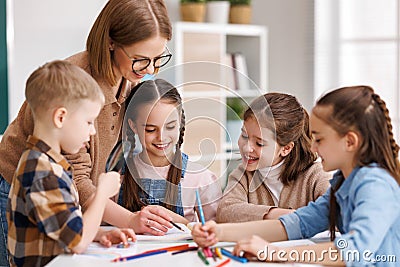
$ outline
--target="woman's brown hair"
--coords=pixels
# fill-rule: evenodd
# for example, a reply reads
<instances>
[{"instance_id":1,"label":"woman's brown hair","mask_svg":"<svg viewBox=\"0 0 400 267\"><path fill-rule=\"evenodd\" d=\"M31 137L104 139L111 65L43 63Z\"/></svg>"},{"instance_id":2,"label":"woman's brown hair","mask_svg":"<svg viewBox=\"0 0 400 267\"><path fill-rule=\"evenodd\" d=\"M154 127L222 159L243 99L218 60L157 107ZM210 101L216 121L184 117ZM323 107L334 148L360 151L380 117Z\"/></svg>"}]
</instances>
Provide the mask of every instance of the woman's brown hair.
<instances>
[{"instance_id":1,"label":"woman's brown hair","mask_svg":"<svg viewBox=\"0 0 400 267\"><path fill-rule=\"evenodd\" d=\"M116 81L112 66L112 52L109 48L110 39L120 45L130 45L147 39L154 36L159 35L171 41L172 36L172 29L165 4L163 0L109 0L100 13L91 29L88 37L86 46L89 56L89 63L94 77L98 76L102 77L112 86L116 85Z\"/></svg>"},{"instance_id":2,"label":"woman's brown hair","mask_svg":"<svg viewBox=\"0 0 400 267\"><path fill-rule=\"evenodd\" d=\"M340 136L344 136L350 131L355 132L361 136L361 144L356 156L357 161L356 166L366 166L372 163L378 163L380 167L386 169L400 185L400 167L398 157L399 146L395 142L392 127L391 119L385 103L374 91L370 86L353 86L351 87L343 87L328 93L318 100L316 105L313 109L313 114L334 129ZM343 178L338 184L331 189L330 200L330 225L331 239L335 239L335 231L338 211L339 212L335 194L343 182ZM329 112L320 112L319 107L330 108Z\"/></svg>"},{"instance_id":3,"label":"woman's brown hair","mask_svg":"<svg viewBox=\"0 0 400 267\"><path fill-rule=\"evenodd\" d=\"M175 105L180 114L181 120L179 124L180 128L180 133L178 141L176 145L174 157L170 166L167 177L167 187L163 205L167 208L173 211L178 197L178 187L182 174L182 159L181 146L183 142L185 127L185 118L184 111L182 107L182 99L177 89L172 85L166 81L161 79L157 79L153 81L149 80L138 84L133 90L131 95L127 101L128 105L124 121L124 128L126 132L127 141L131 144L126 161L128 167L122 185L123 196L122 201L123 206L129 210L136 211L147 205L140 200L139 194L144 193L140 185L140 176L138 171L134 162L135 138L135 134L131 128L127 124L128 119L135 121L139 111L143 104L148 104L153 105L159 101L163 101Z\"/></svg>"},{"instance_id":4,"label":"woman's brown hair","mask_svg":"<svg viewBox=\"0 0 400 267\"><path fill-rule=\"evenodd\" d=\"M270 129L275 135L276 142L282 147L292 142L295 144L292 150L285 158L283 165L283 170L280 175L280 181L286 185L298 178L299 174L307 170L317 158L316 154L311 151L311 133L309 127L309 117L307 112L301 105L294 96L281 93L268 93L259 97L253 101L245 112L243 117L245 121L250 118L256 119L260 126Z\"/></svg>"}]
</instances>

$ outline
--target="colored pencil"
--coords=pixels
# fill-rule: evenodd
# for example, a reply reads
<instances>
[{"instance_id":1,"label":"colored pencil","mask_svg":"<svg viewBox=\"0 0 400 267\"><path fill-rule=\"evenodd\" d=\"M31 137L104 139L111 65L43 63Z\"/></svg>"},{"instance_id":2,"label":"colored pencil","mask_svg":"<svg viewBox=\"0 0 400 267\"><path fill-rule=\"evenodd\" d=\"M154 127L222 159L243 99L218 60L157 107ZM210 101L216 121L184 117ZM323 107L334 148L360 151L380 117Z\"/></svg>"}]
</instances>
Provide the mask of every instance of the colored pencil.
<instances>
[{"instance_id":1,"label":"colored pencil","mask_svg":"<svg viewBox=\"0 0 400 267\"><path fill-rule=\"evenodd\" d=\"M209 265L209 264L208 260L207 260L205 255L203 253L201 249L198 249L197 253L200 259L207 265Z\"/></svg>"},{"instance_id":2,"label":"colored pencil","mask_svg":"<svg viewBox=\"0 0 400 267\"><path fill-rule=\"evenodd\" d=\"M215 263L217 261L215 249L216 248L212 249L214 248L210 248L210 249L212 256L212 257Z\"/></svg>"},{"instance_id":3,"label":"colored pencil","mask_svg":"<svg viewBox=\"0 0 400 267\"><path fill-rule=\"evenodd\" d=\"M183 250L189 248L189 244L185 244L183 245L179 245L175 246L167 247L151 250L145 252L143 253L148 253L157 251L161 250L162 251L164 250L169 252Z\"/></svg>"},{"instance_id":4,"label":"colored pencil","mask_svg":"<svg viewBox=\"0 0 400 267\"><path fill-rule=\"evenodd\" d=\"M221 267L229 263L230 261L229 257L228 259L227 259L219 264L214 267Z\"/></svg>"},{"instance_id":5,"label":"colored pencil","mask_svg":"<svg viewBox=\"0 0 400 267\"><path fill-rule=\"evenodd\" d=\"M173 226L183 232L185 231L178 225L172 221L169 221Z\"/></svg>"},{"instance_id":6,"label":"colored pencil","mask_svg":"<svg viewBox=\"0 0 400 267\"><path fill-rule=\"evenodd\" d=\"M193 251L198 249L198 247L189 247L189 248L173 252L172 255L174 255L184 253L189 251Z\"/></svg>"},{"instance_id":7,"label":"colored pencil","mask_svg":"<svg viewBox=\"0 0 400 267\"><path fill-rule=\"evenodd\" d=\"M220 249L221 248L216 247L215 250L216 253L219 258L222 259L222 255Z\"/></svg>"},{"instance_id":8,"label":"colored pencil","mask_svg":"<svg viewBox=\"0 0 400 267\"><path fill-rule=\"evenodd\" d=\"M147 253L142 253L130 256L122 257L112 260L112 262L116 262L127 261L136 259L146 257L155 255L164 253L168 253L167 252L166 250L157 250L159 251L155 251Z\"/></svg>"},{"instance_id":9,"label":"colored pencil","mask_svg":"<svg viewBox=\"0 0 400 267\"><path fill-rule=\"evenodd\" d=\"M221 251L222 255L223 255L236 261L243 263L247 263L248 261L248 259L243 257L234 256L231 252L223 248L221 248Z\"/></svg>"},{"instance_id":10,"label":"colored pencil","mask_svg":"<svg viewBox=\"0 0 400 267\"><path fill-rule=\"evenodd\" d=\"M202 250L202 251L206 257L207 258L212 256L210 255L208 247L204 247Z\"/></svg>"},{"instance_id":11,"label":"colored pencil","mask_svg":"<svg viewBox=\"0 0 400 267\"><path fill-rule=\"evenodd\" d=\"M206 224L205 223L205 220L203 211L200 197L198 189L196 189L196 198L198 206L199 215L202 225Z\"/></svg>"}]
</instances>

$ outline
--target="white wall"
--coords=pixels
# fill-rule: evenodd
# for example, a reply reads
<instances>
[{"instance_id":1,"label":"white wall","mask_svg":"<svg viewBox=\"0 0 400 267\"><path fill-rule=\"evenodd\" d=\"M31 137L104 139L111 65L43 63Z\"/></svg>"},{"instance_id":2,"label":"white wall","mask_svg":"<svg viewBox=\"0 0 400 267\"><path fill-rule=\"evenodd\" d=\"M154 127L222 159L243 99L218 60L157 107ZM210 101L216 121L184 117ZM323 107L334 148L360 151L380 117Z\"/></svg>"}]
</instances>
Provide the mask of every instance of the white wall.
<instances>
[{"instance_id":1,"label":"white wall","mask_svg":"<svg viewBox=\"0 0 400 267\"><path fill-rule=\"evenodd\" d=\"M313 60L314 52L313 48L314 44L314 0L252 0L252 24L265 25L268 29L268 68L269 86L268 91L283 92L292 94L296 96L306 109L310 110L313 104L314 77ZM172 20L175 21L180 20L179 7L180 0L166 0L167 7Z\"/></svg>"},{"instance_id":2,"label":"white wall","mask_svg":"<svg viewBox=\"0 0 400 267\"><path fill-rule=\"evenodd\" d=\"M62 59L85 49L87 35L96 17L107 0L7 0L8 49L9 93L9 118L10 122L14 119L24 99L25 83L30 74L38 67L49 61L56 59Z\"/></svg>"},{"instance_id":3,"label":"white wall","mask_svg":"<svg viewBox=\"0 0 400 267\"><path fill-rule=\"evenodd\" d=\"M107 0L7 0L8 10L8 25L14 29L9 35L8 53L9 69L9 115L10 121L14 119L24 99L25 82L31 72L39 66L53 59L62 59L84 49L88 32L97 15ZM296 95L307 109L311 108L313 101L313 0L252 0L253 12L253 23L267 26L269 31L269 60L268 64L269 74L269 91L287 92ZM179 9L179 0L165 0L172 21L180 20Z\"/></svg>"},{"instance_id":4,"label":"white wall","mask_svg":"<svg viewBox=\"0 0 400 267\"><path fill-rule=\"evenodd\" d=\"M275 91L289 93L296 96L306 109L310 110L313 105L313 91L314 87L313 74L313 59L314 53L313 49L314 35L314 0L252 0L253 9L253 23L267 26L269 33L269 66L269 91Z\"/></svg>"}]
</instances>

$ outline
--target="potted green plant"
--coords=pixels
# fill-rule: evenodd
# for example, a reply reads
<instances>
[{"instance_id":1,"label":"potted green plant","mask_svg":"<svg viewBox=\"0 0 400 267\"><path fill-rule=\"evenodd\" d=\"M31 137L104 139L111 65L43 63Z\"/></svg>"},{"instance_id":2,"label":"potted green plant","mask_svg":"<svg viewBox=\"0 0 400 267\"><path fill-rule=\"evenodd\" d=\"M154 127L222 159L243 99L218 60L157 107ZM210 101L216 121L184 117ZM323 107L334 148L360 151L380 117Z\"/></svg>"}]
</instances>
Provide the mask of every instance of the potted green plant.
<instances>
[{"instance_id":1,"label":"potted green plant","mask_svg":"<svg viewBox=\"0 0 400 267\"><path fill-rule=\"evenodd\" d=\"M204 20L206 9L206 0L180 0L180 7L181 19L182 21L197 22L204 22Z\"/></svg>"},{"instance_id":2,"label":"potted green plant","mask_svg":"<svg viewBox=\"0 0 400 267\"><path fill-rule=\"evenodd\" d=\"M206 17L205 21L211 23L220 23L224 24L228 23L229 19L230 7L230 1L228 0L207 0L206 7Z\"/></svg>"},{"instance_id":3,"label":"potted green plant","mask_svg":"<svg viewBox=\"0 0 400 267\"><path fill-rule=\"evenodd\" d=\"M249 24L251 21L251 0L230 0L231 5L230 6L230 10L229 23L240 24Z\"/></svg>"},{"instance_id":4,"label":"potted green plant","mask_svg":"<svg viewBox=\"0 0 400 267\"><path fill-rule=\"evenodd\" d=\"M227 108L226 106L227 112L227 121L226 125L227 133L226 138L228 142L230 141L234 143L236 143L240 135L242 124L242 122L243 114L247 107L247 105L244 99L234 97L236 98L227 98Z\"/></svg>"}]
</instances>

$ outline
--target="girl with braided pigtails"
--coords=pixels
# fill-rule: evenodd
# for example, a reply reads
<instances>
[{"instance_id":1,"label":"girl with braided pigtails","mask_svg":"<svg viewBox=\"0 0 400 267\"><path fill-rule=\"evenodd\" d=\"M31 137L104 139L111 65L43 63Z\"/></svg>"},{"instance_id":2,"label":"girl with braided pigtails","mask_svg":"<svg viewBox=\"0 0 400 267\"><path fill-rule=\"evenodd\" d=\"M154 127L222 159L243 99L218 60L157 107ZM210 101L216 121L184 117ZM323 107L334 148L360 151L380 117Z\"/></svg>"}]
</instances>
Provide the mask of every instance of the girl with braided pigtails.
<instances>
[{"instance_id":1,"label":"girl with braided pigtails","mask_svg":"<svg viewBox=\"0 0 400 267\"><path fill-rule=\"evenodd\" d=\"M216 211L222 192L218 179L212 172L203 167L188 160L188 156L180 150L184 139L185 125L185 117L181 98L176 88L165 80L157 79L143 82L135 87L129 101L123 127L126 134L122 137L128 145L126 158L125 176L123 180L118 200L119 204L134 212L148 205L159 205L168 209L174 222L187 223L191 221L198 221L194 208L196 206L195 189L199 189L206 219L215 219ZM150 218L147 222L148 227L158 227L157 218ZM137 154L136 136L142 148Z\"/></svg>"},{"instance_id":2,"label":"girl with braided pigtails","mask_svg":"<svg viewBox=\"0 0 400 267\"><path fill-rule=\"evenodd\" d=\"M236 255L245 252L257 256L259 260L276 261L299 261L331 265L362 266L399 266L400 256L399 248L400 244L400 168L398 156L399 148L394 139L391 120L385 102L369 86L353 86L338 89L328 93L320 99L312 110L310 121L311 130L314 138L312 148L320 157L324 171L336 171L331 182L331 187L323 196L290 214L282 216L277 220L260 221L232 224L217 224L211 221L202 226L195 226L192 232L195 241L202 246L209 246L219 241L238 241L234 251ZM267 242L308 238L328 228L331 233L331 241L307 246L278 248ZM340 230L341 236L335 236L335 229Z\"/></svg>"}]
</instances>

